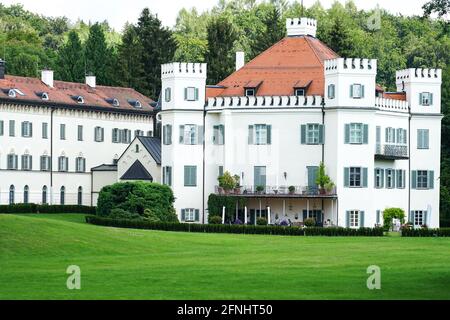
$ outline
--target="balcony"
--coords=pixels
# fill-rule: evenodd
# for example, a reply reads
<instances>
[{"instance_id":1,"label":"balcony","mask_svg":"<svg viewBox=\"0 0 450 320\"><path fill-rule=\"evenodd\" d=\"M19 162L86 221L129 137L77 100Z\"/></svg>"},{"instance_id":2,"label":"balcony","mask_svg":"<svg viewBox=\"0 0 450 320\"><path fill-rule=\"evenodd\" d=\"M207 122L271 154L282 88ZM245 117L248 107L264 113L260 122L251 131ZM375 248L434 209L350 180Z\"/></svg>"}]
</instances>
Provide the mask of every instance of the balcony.
<instances>
[{"instance_id":1,"label":"balcony","mask_svg":"<svg viewBox=\"0 0 450 320\"><path fill-rule=\"evenodd\" d=\"M408 151L408 146L406 145L388 144L377 144L376 146L375 157L376 160L404 160L409 158Z\"/></svg>"},{"instance_id":2,"label":"balcony","mask_svg":"<svg viewBox=\"0 0 450 320\"><path fill-rule=\"evenodd\" d=\"M239 188L235 188L234 190L226 190L216 185L215 190L216 194L234 197L263 198L333 198L337 198L336 187L331 190L322 190L317 187L291 186L293 187L281 186L276 187L274 186L266 186L263 191L257 190L256 186L243 186Z\"/></svg>"}]
</instances>

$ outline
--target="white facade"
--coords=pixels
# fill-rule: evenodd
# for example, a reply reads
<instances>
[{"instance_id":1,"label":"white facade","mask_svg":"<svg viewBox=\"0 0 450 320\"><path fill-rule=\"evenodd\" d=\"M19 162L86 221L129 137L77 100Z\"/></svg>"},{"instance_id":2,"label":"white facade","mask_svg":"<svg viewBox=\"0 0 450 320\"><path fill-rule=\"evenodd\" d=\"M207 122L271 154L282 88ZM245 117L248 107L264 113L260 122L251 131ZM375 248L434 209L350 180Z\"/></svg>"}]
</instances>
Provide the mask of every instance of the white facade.
<instances>
[{"instance_id":1,"label":"white facade","mask_svg":"<svg viewBox=\"0 0 450 320\"><path fill-rule=\"evenodd\" d=\"M389 207L401 207L407 214L407 220L418 225L439 226L439 197L441 112L440 101L441 71L432 69L410 69L397 72L398 92L406 91L406 101L376 97L377 60L338 58L324 61L325 88L322 96L250 96L216 97L205 99L206 65L174 63L162 66L162 97L161 126L167 127L162 148L162 169L170 166L173 177L172 186L176 199L175 207L181 220L196 221L196 219L183 219L186 211L199 210L198 222L207 222L208 211L207 200L209 195L218 192L217 176L225 171L240 176L242 187L239 196L247 199L247 217L242 218L243 207L235 216L254 224L255 216L267 216L270 211L270 221L286 218L301 224L305 217L313 217L326 224L353 227L372 227L383 224L382 211ZM335 189L324 193L317 192L313 173L322 160L325 164L327 173L336 185ZM288 20L288 36L315 35L316 22L307 20ZM306 126L308 133L315 128L324 128L317 141L303 141L302 126ZM195 125L193 144L186 144L187 134L185 128L189 125ZM187 101L186 88L195 88L198 92L194 101ZM196 184L192 187L190 172L185 166L196 166ZM265 189L262 194L255 194L256 184L263 181ZM296 187L293 195L286 192L289 186ZM218 141L218 130L224 133Z\"/></svg>"},{"instance_id":2,"label":"white facade","mask_svg":"<svg viewBox=\"0 0 450 320\"><path fill-rule=\"evenodd\" d=\"M104 164L111 164L115 162L128 146L136 131L143 132L153 131L152 113L115 112L108 110L102 111L85 108L71 108L36 104L19 101L0 101L0 203L5 204L26 202L31 203L96 205L96 199L93 199L93 192L98 192L92 185L91 168ZM129 137L120 142L113 142L112 135L114 129L123 130L129 130ZM51 167L42 167L41 156L51 157ZM25 154L31 156L31 166L24 164L22 158ZM46 70L43 74L43 80L48 81L52 78ZM31 131L24 134L22 126L27 127L31 123ZM17 163L7 164L13 155L17 159ZM103 133L95 137L95 130ZM66 156L67 160L59 160Z\"/></svg>"}]
</instances>

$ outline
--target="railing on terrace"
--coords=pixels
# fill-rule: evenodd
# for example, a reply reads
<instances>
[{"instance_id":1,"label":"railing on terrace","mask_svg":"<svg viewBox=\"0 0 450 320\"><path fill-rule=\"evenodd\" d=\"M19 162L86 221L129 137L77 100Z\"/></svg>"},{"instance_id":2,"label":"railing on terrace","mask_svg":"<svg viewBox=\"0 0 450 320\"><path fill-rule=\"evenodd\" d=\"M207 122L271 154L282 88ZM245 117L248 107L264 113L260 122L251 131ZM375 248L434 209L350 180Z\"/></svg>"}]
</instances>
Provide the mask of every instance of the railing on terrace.
<instances>
[{"instance_id":1,"label":"railing on terrace","mask_svg":"<svg viewBox=\"0 0 450 320\"><path fill-rule=\"evenodd\" d=\"M317 187L299 186L265 186L263 190L259 190L256 186L244 186L230 190L225 190L217 185L215 188L215 194L226 195L239 195L272 196L276 197L277 196L334 196L337 194L335 186L332 190L321 189Z\"/></svg>"},{"instance_id":2,"label":"railing on terrace","mask_svg":"<svg viewBox=\"0 0 450 320\"><path fill-rule=\"evenodd\" d=\"M377 144L376 147L375 156L381 157L382 158L403 159L408 158L408 148L406 145L388 144Z\"/></svg>"}]
</instances>

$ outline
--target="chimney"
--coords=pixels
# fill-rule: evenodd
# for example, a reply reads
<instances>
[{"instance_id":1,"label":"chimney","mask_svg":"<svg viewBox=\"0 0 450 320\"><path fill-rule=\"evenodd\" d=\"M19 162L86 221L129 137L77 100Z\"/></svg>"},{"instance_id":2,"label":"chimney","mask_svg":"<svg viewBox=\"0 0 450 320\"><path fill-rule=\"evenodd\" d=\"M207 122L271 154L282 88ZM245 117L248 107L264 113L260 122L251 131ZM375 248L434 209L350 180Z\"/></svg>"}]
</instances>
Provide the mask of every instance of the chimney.
<instances>
[{"instance_id":1,"label":"chimney","mask_svg":"<svg viewBox=\"0 0 450 320\"><path fill-rule=\"evenodd\" d=\"M86 84L87 85L92 88L95 88L96 86L96 76L91 75L87 75L85 80Z\"/></svg>"},{"instance_id":2,"label":"chimney","mask_svg":"<svg viewBox=\"0 0 450 320\"><path fill-rule=\"evenodd\" d=\"M309 18L303 17L301 18L287 19L286 24L287 31L287 35L288 37L297 36L309 36L316 37L317 27L317 20Z\"/></svg>"},{"instance_id":3,"label":"chimney","mask_svg":"<svg viewBox=\"0 0 450 320\"><path fill-rule=\"evenodd\" d=\"M237 52L236 53L236 71L237 71L242 68L245 64L245 53L241 51Z\"/></svg>"},{"instance_id":4,"label":"chimney","mask_svg":"<svg viewBox=\"0 0 450 320\"><path fill-rule=\"evenodd\" d=\"M52 88L53 88L54 84L54 74L52 70L42 70L41 73L41 81L48 86Z\"/></svg>"},{"instance_id":5,"label":"chimney","mask_svg":"<svg viewBox=\"0 0 450 320\"><path fill-rule=\"evenodd\" d=\"M5 78L6 70L6 62L4 60L0 59L0 79L4 79Z\"/></svg>"}]
</instances>

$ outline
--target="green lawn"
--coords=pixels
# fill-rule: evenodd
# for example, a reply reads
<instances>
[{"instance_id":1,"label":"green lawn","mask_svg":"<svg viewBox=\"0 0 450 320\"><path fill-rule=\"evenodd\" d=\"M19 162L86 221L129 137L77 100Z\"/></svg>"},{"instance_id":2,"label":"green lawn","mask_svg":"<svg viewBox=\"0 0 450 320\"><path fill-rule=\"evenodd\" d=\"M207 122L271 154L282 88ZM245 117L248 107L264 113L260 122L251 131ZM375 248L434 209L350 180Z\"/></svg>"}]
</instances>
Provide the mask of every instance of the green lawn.
<instances>
[{"instance_id":1,"label":"green lawn","mask_svg":"<svg viewBox=\"0 0 450 320\"><path fill-rule=\"evenodd\" d=\"M0 299L282 299L450 299L450 238L411 238L389 237L380 238L296 237L173 233L100 227L85 224L83 215L0 215ZM381 269L382 290L369 291L366 286L366 270L369 265L378 265ZM66 287L66 268L70 265L78 265L81 269L81 290L70 291Z\"/></svg>"}]
</instances>

